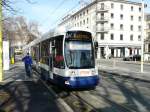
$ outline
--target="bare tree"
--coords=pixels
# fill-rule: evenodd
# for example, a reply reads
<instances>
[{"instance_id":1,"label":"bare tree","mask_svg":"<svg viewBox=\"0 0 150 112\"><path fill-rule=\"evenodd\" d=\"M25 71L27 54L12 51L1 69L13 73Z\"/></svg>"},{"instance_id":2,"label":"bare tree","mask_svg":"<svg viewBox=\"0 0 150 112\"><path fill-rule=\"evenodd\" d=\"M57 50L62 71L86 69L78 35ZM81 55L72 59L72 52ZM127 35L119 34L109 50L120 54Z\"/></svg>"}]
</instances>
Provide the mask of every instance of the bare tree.
<instances>
[{"instance_id":1,"label":"bare tree","mask_svg":"<svg viewBox=\"0 0 150 112\"><path fill-rule=\"evenodd\" d=\"M11 45L14 45L18 43L18 42L22 44L22 45L25 44L29 43L31 41L40 36L40 34L38 28L38 24L35 22L31 22L27 23L26 19L24 17L20 16L18 17L8 17L7 20L3 21L3 39L8 40L10 41Z\"/></svg>"}]
</instances>

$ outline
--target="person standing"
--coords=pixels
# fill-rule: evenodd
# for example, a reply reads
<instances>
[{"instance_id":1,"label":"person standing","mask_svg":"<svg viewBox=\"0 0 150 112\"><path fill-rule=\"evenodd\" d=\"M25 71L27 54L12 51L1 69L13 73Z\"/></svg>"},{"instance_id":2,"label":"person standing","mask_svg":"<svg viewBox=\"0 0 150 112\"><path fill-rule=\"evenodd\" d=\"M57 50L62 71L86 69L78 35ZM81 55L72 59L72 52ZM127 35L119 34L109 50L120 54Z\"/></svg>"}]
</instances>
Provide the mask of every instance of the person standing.
<instances>
[{"instance_id":1,"label":"person standing","mask_svg":"<svg viewBox=\"0 0 150 112\"><path fill-rule=\"evenodd\" d=\"M25 67L26 74L30 79L32 72L32 58L29 54L28 52L27 54L24 58L23 56L22 62L23 60Z\"/></svg>"}]
</instances>

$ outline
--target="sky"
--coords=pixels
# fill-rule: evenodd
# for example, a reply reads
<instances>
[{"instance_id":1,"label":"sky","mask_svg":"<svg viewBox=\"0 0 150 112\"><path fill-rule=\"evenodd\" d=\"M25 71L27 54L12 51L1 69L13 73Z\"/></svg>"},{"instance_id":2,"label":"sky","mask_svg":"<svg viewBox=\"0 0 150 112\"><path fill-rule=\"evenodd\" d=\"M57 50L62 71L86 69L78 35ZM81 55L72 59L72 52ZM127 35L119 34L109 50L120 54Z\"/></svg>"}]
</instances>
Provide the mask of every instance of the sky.
<instances>
[{"instance_id":1,"label":"sky","mask_svg":"<svg viewBox=\"0 0 150 112\"><path fill-rule=\"evenodd\" d=\"M72 11L72 9L78 9L80 7L79 2L81 0L29 0L32 2L31 4L29 3L25 0L12 0L14 4L13 3L13 8L20 11L14 16L24 16L27 20L28 21L36 21L39 25L39 29L41 33L44 33L55 27L60 21L62 17L64 17L67 13ZM144 1L148 6L147 10L145 11L150 13L150 0L144 0ZM141 0L129 0L132 1L137 2L141 2ZM85 0L83 1L89 2L92 0Z\"/></svg>"}]
</instances>

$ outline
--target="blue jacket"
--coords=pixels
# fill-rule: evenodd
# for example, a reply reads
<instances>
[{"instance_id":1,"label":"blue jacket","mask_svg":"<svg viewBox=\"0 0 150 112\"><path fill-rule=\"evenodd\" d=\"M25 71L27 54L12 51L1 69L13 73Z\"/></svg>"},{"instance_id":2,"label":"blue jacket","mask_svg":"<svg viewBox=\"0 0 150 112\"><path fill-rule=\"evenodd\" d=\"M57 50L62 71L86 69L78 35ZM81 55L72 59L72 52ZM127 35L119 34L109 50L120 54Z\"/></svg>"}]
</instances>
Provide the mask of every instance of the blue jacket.
<instances>
[{"instance_id":1,"label":"blue jacket","mask_svg":"<svg viewBox=\"0 0 150 112\"><path fill-rule=\"evenodd\" d=\"M29 55L26 56L21 60L24 61L25 65L31 65L32 64L32 60L31 56L27 56Z\"/></svg>"}]
</instances>

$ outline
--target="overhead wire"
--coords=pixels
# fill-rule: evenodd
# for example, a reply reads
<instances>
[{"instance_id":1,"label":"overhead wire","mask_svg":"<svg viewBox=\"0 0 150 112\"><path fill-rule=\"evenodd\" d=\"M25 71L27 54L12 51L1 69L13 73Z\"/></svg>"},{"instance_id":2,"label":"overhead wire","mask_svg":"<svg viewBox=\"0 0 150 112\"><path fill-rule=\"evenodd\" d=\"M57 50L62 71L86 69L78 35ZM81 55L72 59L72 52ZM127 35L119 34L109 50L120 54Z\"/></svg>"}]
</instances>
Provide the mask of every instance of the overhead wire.
<instances>
[{"instance_id":1,"label":"overhead wire","mask_svg":"<svg viewBox=\"0 0 150 112\"><path fill-rule=\"evenodd\" d=\"M62 0L53 11L51 11L48 15L52 16L53 15L57 12L56 11L68 0ZM49 17L45 18L47 19L44 19L42 23L48 20Z\"/></svg>"},{"instance_id":2,"label":"overhead wire","mask_svg":"<svg viewBox=\"0 0 150 112\"><path fill-rule=\"evenodd\" d=\"M77 4L73 6L70 10L66 12L58 19L51 24L51 26L52 26L58 22L58 21L62 20L62 18L70 12L74 10L74 9L78 7L79 3L79 1Z\"/></svg>"}]
</instances>

